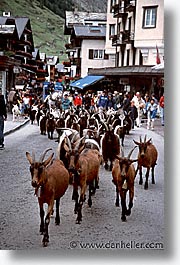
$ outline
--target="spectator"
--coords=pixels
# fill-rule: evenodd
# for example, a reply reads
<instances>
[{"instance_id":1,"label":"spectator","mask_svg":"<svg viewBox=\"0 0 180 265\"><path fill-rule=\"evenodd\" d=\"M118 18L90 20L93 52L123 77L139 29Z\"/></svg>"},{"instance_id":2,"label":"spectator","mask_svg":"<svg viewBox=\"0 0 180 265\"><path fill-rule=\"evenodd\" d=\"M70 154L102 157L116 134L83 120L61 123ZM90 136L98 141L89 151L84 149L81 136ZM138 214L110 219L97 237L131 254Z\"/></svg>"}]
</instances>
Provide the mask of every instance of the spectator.
<instances>
[{"instance_id":1,"label":"spectator","mask_svg":"<svg viewBox=\"0 0 180 265\"><path fill-rule=\"evenodd\" d=\"M100 108L100 107L104 109L106 109L107 105L108 98L107 97L105 94L105 92L103 91L99 98L98 102L97 103L98 107Z\"/></svg>"},{"instance_id":2,"label":"spectator","mask_svg":"<svg viewBox=\"0 0 180 265\"><path fill-rule=\"evenodd\" d=\"M161 125L164 126L164 93L160 98L159 102L160 110L161 121Z\"/></svg>"},{"instance_id":3,"label":"spectator","mask_svg":"<svg viewBox=\"0 0 180 265\"><path fill-rule=\"evenodd\" d=\"M62 100L62 110L66 111L67 110L69 109L71 104L70 105L71 102L68 97L68 94L66 93L64 93Z\"/></svg>"},{"instance_id":4,"label":"spectator","mask_svg":"<svg viewBox=\"0 0 180 265\"><path fill-rule=\"evenodd\" d=\"M138 116L138 112L134 102L135 101L131 100L129 109L128 110L128 114L130 111L130 115L132 122L132 129L134 129L135 121L136 120Z\"/></svg>"},{"instance_id":5,"label":"spectator","mask_svg":"<svg viewBox=\"0 0 180 265\"><path fill-rule=\"evenodd\" d=\"M80 108L78 107L82 106L82 98L80 93L76 92L75 93L74 101L73 102L75 107Z\"/></svg>"},{"instance_id":6,"label":"spectator","mask_svg":"<svg viewBox=\"0 0 180 265\"><path fill-rule=\"evenodd\" d=\"M129 109L131 102L130 104L130 100L128 94L125 94L124 96L123 105L124 106L122 106L124 111L127 113L128 113L128 109Z\"/></svg>"},{"instance_id":7,"label":"spectator","mask_svg":"<svg viewBox=\"0 0 180 265\"><path fill-rule=\"evenodd\" d=\"M8 101L11 114L12 112L12 110L14 102L14 98L15 92L14 88L11 88L11 89L8 95Z\"/></svg>"},{"instance_id":8,"label":"spectator","mask_svg":"<svg viewBox=\"0 0 180 265\"><path fill-rule=\"evenodd\" d=\"M154 102L156 101L152 98L148 104L147 107L147 119L148 117L147 124L147 129L150 129L150 126L153 131L154 129L154 123L157 112L157 103Z\"/></svg>"},{"instance_id":9,"label":"spectator","mask_svg":"<svg viewBox=\"0 0 180 265\"><path fill-rule=\"evenodd\" d=\"M91 97L87 94L85 94L83 98L83 104L86 110L89 110L91 105Z\"/></svg>"},{"instance_id":10,"label":"spectator","mask_svg":"<svg viewBox=\"0 0 180 265\"><path fill-rule=\"evenodd\" d=\"M116 108L115 99L114 99L112 94L109 94L108 97L106 107L107 111L109 109L114 109L115 111Z\"/></svg>"},{"instance_id":11,"label":"spectator","mask_svg":"<svg viewBox=\"0 0 180 265\"><path fill-rule=\"evenodd\" d=\"M138 116L136 120L136 124L138 128L139 127L141 126L141 120L143 112L143 110L145 106L145 102L141 96L139 91L138 93L137 91L136 95L131 99L133 100L138 112Z\"/></svg>"},{"instance_id":12,"label":"spectator","mask_svg":"<svg viewBox=\"0 0 180 265\"><path fill-rule=\"evenodd\" d=\"M4 122L7 118L6 104L5 103L4 96L2 95L2 91L0 88L0 149L3 149L4 147Z\"/></svg>"}]
</instances>

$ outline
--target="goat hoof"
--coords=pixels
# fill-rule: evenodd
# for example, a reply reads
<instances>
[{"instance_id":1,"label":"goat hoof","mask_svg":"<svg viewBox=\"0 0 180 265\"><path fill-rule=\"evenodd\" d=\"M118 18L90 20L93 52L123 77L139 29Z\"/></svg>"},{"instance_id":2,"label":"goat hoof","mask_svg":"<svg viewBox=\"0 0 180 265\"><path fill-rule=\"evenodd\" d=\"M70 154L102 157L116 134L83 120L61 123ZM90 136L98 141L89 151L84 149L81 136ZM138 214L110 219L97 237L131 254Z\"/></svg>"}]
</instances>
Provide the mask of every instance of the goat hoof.
<instances>
[{"instance_id":1,"label":"goat hoof","mask_svg":"<svg viewBox=\"0 0 180 265\"><path fill-rule=\"evenodd\" d=\"M124 223L126 220L126 216L122 216L121 219Z\"/></svg>"},{"instance_id":2,"label":"goat hoof","mask_svg":"<svg viewBox=\"0 0 180 265\"><path fill-rule=\"evenodd\" d=\"M88 199L88 206L91 207L92 205L92 200Z\"/></svg>"},{"instance_id":3,"label":"goat hoof","mask_svg":"<svg viewBox=\"0 0 180 265\"><path fill-rule=\"evenodd\" d=\"M143 183L143 181L139 181L139 185L142 185Z\"/></svg>"},{"instance_id":4,"label":"goat hoof","mask_svg":"<svg viewBox=\"0 0 180 265\"><path fill-rule=\"evenodd\" d=\"M115 203L116 208L117 207L119 207L119 202L117 200Z\"/></svg>"},{"instance_id":5,"label":"goat hoof","mask_svg":"<svg viewBox=\"0 0 180 265\"><path fill-rule=\"evenodd\" d=\"M148 188L148 183L145 183L144 188L146 191Z\"/></svg>"},{"instance_id":6,"label":"goat hoof","mask_svg":"<svg viewBox=\"0 0 180 265\"><path fill-rule=\"evenodd\" d=\"M58 220L55 220L55 224L58 225L60 225L60 219L56 219Z\"/></svg>"},{"instance_id":7,"label":"goat hoof","mask_svg":"<svg viewBox=\"0 0 180 265\"><path fill-rule=\"evenodd\" d=\"M129 209L127 210L126 211L126 215L129 216L130 216L131 212L131 210Z\"/></svg>"},{"instance_id":8,"label":"goat hoof","mask_svg":"<svg viewBox=\"0 0 180 265\"><path fill-rule=\"evenodd\" d=\"M108 171L108 165L106 163L104 167L106 171L107 169Z\"/></svg>"}]
</instances>

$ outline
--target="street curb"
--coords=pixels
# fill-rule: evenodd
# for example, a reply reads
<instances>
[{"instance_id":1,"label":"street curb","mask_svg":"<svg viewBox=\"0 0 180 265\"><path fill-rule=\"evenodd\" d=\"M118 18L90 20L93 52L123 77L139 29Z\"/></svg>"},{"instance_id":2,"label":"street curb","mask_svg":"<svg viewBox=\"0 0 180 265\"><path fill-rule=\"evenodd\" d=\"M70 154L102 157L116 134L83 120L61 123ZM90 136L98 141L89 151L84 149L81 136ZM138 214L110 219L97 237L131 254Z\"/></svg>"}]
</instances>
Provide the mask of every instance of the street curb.
<instances>
[{"instance_id":1,"label":"street curb","mask_svg":"<svg viewBox=\"0 0 180 265\"><path fill-rule=\"evenodd\" d=\"M27 124L30 120L31 119L26 119L28 120L25 120L22 124L18 125L14 128L10 130L5 132L4 135L5 136L6 136L16 131Z\"/></svg>"}]
</instances>

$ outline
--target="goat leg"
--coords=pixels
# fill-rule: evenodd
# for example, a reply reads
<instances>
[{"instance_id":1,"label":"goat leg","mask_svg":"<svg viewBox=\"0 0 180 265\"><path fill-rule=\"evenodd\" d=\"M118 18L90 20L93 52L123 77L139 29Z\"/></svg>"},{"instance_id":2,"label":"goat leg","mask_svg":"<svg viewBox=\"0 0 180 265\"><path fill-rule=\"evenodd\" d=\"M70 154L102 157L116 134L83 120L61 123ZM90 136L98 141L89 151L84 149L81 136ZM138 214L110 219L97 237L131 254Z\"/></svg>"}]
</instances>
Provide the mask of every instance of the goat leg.
<instances>
[{"instance_id":1,"label":"goat leg","mask_svg":"<svg viewBox=\"0 0 180 265\"><path fill-rule=\"evenodd\" d=\"M155 184L154 173L154 169L155 165L153 165L152 168L152 184Z\"/></svg>"},{"instance_id":2,"label":"goat leg","mask_svg":"<svg viewBox=\"0 0 180 265\"><path fill-rule=\"evenodd\" d=\"M83 202L80 198L80 200L78 204L77 218L76 221L77 224L80 224L82 220L82 208Z\"/></svg>"},{"instance_id":3,"label":"goat leg","mask_svg":"<svg viewBox=\"0 0 180 265\"><path fill-rule=\"evenodd\" d=\"M142 185L143 184L142 171L142 167L140 165L139 170L140 180L139 181L139 185Z\"/></svg>"},{"instance_id":4,"label":"goat leg","mask_svg":"<svg viewBox=\"0 0 180 265\"><path fill-rule=\"evenodd\" d=\"M117 184L116 187L116 202L115 203L116 207L119 207L119 192Z\"/></svg>"},{"instance_id":5,"label":"goat leg","mask_svg":"<svg viewBox=\"0 0 180 265\"><path fill-rule=\"evenodd\" d=\"M150 168L147 168L146 175L146 179L144 187L144 189L148 189L148 181Z\"/></svg>"},{"instance_id":6,"label":"goat leg","mask_svg":"<svg viewBox=\"0 0 180 265\"><path fill-rule=\"evenodd\" d=\"M41 220L40 227L40 234L43 234L44 232L44 212L43 205L40 205L40 216Z\"/></svg>"},{"instance_id":7,"label":"goat leg","mask_svg":"<svg viewBox=\"0 0 180 265\"><path fill-rule=\"evenodd\" d=\"M92 190L94 189L94 186L90 184L89 185L89 192L88 205L90 208L92 206L92 202L91 195L93 194Z\"/></svg>"},{"instance_id":8,"label":"goat leg","mask_svg":"<svg viewBox=\"0 0 180 265\"><path fill-rule=\"evenodd\" d=\"M124 223L126 220L126 214L127 210L126 203L126 192L121 189L120 192L121 199L121 203L122 211L121 219Z\"/></svg>"},{"instance_id":9,"label":"goat leg","mask_svg":"<svg viewBox=\"0 0 180 265\"><path fill-rule=\"evenodd\" d=\"M126 212L126 214L128 217L131 213L131 209L133 206L134 191L134 183L129 191L129 208Z\"/></svg>"},{"instance_id":10,"label":"goat leg","mask_svg":"<svg viewBox=\"0 0 180 265\"><path fill-rule=\"evenodd\" d=\"M52 212L54 203L54 199L53 197L49 205L48 206L48 210L45 220L45 225L44 236L42 242L43 242L43 246L46 247L49 241L48 227L50 222L50 216Z\"/></svg>"},{"instance_id":11,"label":"goat leg","mask_svg":"<svg viewBox=\"0 0 180 265\"><path fill-rule=\"evenodd\" d=\"M60 224L60 220L59 209L60 202L60 198L56 199L56 211L55 224L58 225Z\"/></svg>"}]
</instances>

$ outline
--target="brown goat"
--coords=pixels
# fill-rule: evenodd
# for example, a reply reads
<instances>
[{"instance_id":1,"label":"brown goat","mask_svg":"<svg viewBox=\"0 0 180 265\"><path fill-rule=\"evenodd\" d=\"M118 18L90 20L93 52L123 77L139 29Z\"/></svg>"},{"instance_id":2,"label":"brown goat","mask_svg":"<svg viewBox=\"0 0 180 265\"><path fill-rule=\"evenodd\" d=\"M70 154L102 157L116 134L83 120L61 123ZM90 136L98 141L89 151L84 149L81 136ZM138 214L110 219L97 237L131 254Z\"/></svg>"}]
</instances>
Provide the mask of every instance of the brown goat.
<instances>
[{"instance_id":1,"label":"brown goat","mask_svg":"<svg viewBox=\"0 0 180 265\"><path fill-rule=\"evenodd\" d=\"M33 153L32 158L29 152L26 152L26 156L30 164L30 170L32 178L32 185L35 189L35 194L38 196L38 200L40 209L40 216L41 220L40 227L40 233L44 235L42 240L43 246L47 246L49 239L48 228L50 221L50 216L53 212L54 200L56 200L56 214L55 221L56 225L60 225L60 220L59 209L60 199L64 194L68 188L69 180L69 174L64 166L63 162L57 159L53 160L53 153L44 161L43 161L47 152L52 149L47 149L42 155L39 161L35 161L35 156ZM44 202L48 204L48 208L47 212L44 223L44 211L43 206Z\"/></svg>"},{"instance_id":2,"label":"brown goat","mask_svg":"<svg viewBox=\"0 0 180 265\"><path fill-rule=\"evenodd\" d=\"M98 188L99 175L99 169L101 161L101 157L99 152L97 150L89 149L84 149L84 143L82 143L82 138L73 150L72 149L70 161L69 172L74 175L73 186L73 198L75 201L75 207L74 212L77 213L77 217L76 222L79 223L82 221L82 207L83 203L85 200L85 194L87 186L88 184L89 188L89 193L88 204L90 208L92 206L92 202L91 195L95 193L96 188ZM78 192L78 188L80 185L80 197L78 202L78 199L79 195Z\"/></svg>"},{"instance_id":3,"label":"brown goat","mask_svg":"<svg viewBox=\"0 0 180 265\"><path fill-rule=\"evenodd\" d=\"M140 138L140 142L138 142L134 140L134 143L139 146L138 163L138 165L136 171L136 175L139 169L140 178L139 183L141 185L143 184L142 173L142 167L143 167L147 168L146 175L146 179L144 187L144 189L148 189L148 181L150 169L152 168L152 184L155 184L154 173L154 169L157 161L158 153L156 147L151 143L151 139L150 138L147 142L146 140L146 135L143 143L141 137Z\"/></svg>"},{"instance_id":4,"label":"brown goat","mask_svg":"<svg viewBox=\"0 0 180 265\"><path fill-rule=\"evenodd\" d=\"M112 172L113 182L116 187L116 206L119 206L119 195L120 193L121 201L122 212L121 219L122 221L126 221L126 216L129 216L131 213L131 208L133 207L134 189L135 169L133 164L132 163L137 161L137 159L135 160L131 160L130 157L132 153L135 148L133 148L129 154L127 158L126 157L122 157L116 156L116 159L113 166ZM127 210L126 201L126 194L128 190L129 192L129 207Z\"/></svg>"}]
</instances>

